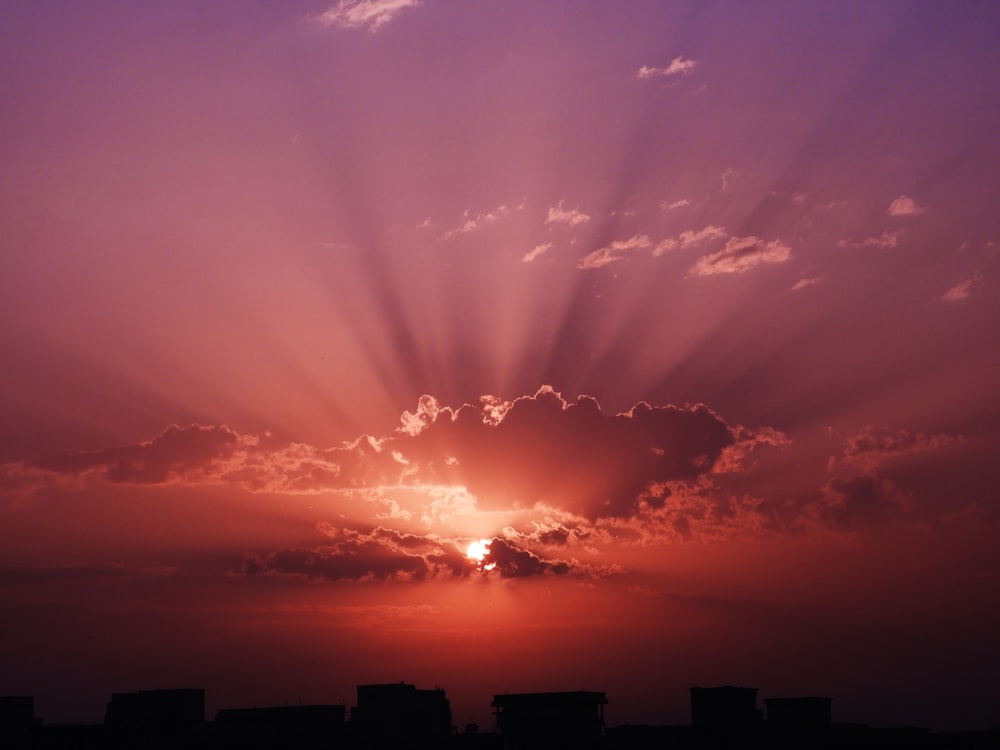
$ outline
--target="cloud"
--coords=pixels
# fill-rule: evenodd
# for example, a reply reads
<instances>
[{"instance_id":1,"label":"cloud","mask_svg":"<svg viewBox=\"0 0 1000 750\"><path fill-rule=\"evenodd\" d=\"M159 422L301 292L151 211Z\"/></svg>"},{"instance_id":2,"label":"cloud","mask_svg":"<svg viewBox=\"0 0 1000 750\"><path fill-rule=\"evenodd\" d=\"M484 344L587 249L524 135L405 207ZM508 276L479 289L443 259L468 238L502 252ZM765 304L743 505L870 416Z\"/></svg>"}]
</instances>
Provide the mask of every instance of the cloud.
<instances>
[{"instance_id":1,"label":"cloud","mask_svg":"<svg viewBox=\"0 0 1000 750\"><path fill-rule=\"evenodd\" d=\"M649 249L652 245L649 235L637 234L626 240L619 240L592 252L579 261L578 269L592 269L599 268L624 259L628 253L634 250ZM687 230L681 233L675 238L668 238L658 243L652 250L654 257L678 249L684 249L726 236L726 229L712 225L709 225L699 230Z\"/></svg>"},{"instance_id":2,"label":"cloud","mask_svg":"<svg viewBox=\"0 0 1000 750\"><path fill-rule=\"evenodd\" d=\"M667 67L654 67L644 66L640 67L636 73L637 79L646 79L665 76L686 75L692 73L698 65L697 61L678 56L673 59Z\"/></svg>"},{"instance_id":3,"label":"cloud","mask_svg":"<svg viewBox=\"0 0 1000 750\"><path fill-rule=\"evenodd\" d=\"M672 202L662 201L659 204L660 208L664 210L673 210L690 205L690 201L687 199L680 199Z\"/></svg>"},{"instance_id":4,"label":"cloud","mask_svg":"<svg viewBox=\"0 0 1000 750\"><path fill-rule=\"evenodd\" d=\"M914 216L922 214L926 212L926 208L920 206L911 198L905 195L901 195L890 203L887 213L892 216Z\"/></svg>"},{"instance_id":5,"label":"cloud","mask_svg":"<svg viewBox=\"0 0 1000 750\"><path fill-rule=\"evenodd\" d=\"M872 247L882 249L888 249L897 247L899 237L901 233L898 231L885 231L880 235L867 238L858 241L840 240L837 245L842 248L863 248Z\"/></svg>"},{"instance_id":6,"label":"cloud","mask_svg":"<svg viewBox=\"0 0 1000 750\"><path fill-rule=\"evenodd\" d=\"M150 441L128 446L87 453L64 455L6 465L0 473L1 482L25 493L31 489L26 485L43 486L53 478L63 482L104 481L114 484L227 484L240 486L250 491L301 494L360 487L367 481L390 477L399 478L407 469L391 451L384 450L381 442L366 435L341 447L324 449L301 443L291 443L282 447L266 449L258 436L241 434L224 426L210 427L195 425L185 428L171 425Z\"/></svg>"},{"instance_id":7,"label":"cloud","mask_svg":"<svg viewBox=\"0 0 1000 750\"><path fill-rule=\"evenodd\" d=\"M917 471L924 455L963 442L962 436L866 426L809 463L786 435L768 426L750 428L728 422L707 406L654 406L642 401L623 413L606 413L592 397L566 398L548 386L531 395L508 400L490 395L455 409L426 394L402 416L396 431L377 437L367 435L328 449L304 444L268 445L271 438L243 435L227 427L171 426L149 441L109 450L0 465L0 499L69 488L84 481L89 492L101 484L211 484L251 491L287 494L330 493L331 518L346 518L368 530L350 530L319 524L324 543L250 554L242 569L244 573L324 580L419 580L470 576L477 568L463 555L468 539L445 538L413 529L490 536L483 523L493 524L495 576L515 578L530 575L605 576L612 568L593 566L593 558L618 545L731 539L766 534L842 532L914 516ZM794 464L800 477L793 490L775 488L774 478ZM402 524L407 532L386 527Z\"/></svg>"},{"instance_id":8,"label":"cloud","mask_svg":"<svg viewBox=\"0 0 1000 750\"><path fill-rule=\"evenodd\" d=\"M941 299L947 302L955 302L967 299L970 295L973 287L982 281L983 277L982 273L977 273L972 276L956 284L943 293Z\"/></svg>"},{"instance_id":9,"label":"cloud","mask_svg":"<svg viewBox=\"0 0 1000 750\"><path fill-rule=\"evenodd\" d=\"M570 574L571 568L570 563L563 561L548 562L528 550L515 547L505 540L499 537L493 537L483 561L484 570L489 565L491 570L496 570L501 577L510 578L534 576L547 574L562 575Z\"/></svg>"},{"instance_id":10,"label":"cloud","mask_svg":"<svg viewBox=\"0 0 1000 750\"><path fill-rule=\"evenodd\" d=\"M463 554L455 544L444 542L434 537L408 534L380 527L366 533L348 529L335 529L325 525L320 530L331 538L331 542L314 548L289 548L266 554L250 555L244 561L240 572L246 575L275 575L299 577L304 579L370 581L399 580L422 580L445 577L465 577L475 571L476 565Z\"/></svg>"},{"instance_id":11,"label":"cloud","mask_svg":"<svg viewBox=\"0 0 1000 750\"><path fill-rule=\"evenodd\" d=\"M400 418L401 426L398 430L406 434L414 436L418 434L435 421L442 408L437 399L432 396L425 394L419 398L416 412L404 411Z\"/></svg>"},{"instance_id":12,"label":"cloud","mask_svg":"<svg viewBox=\"0 0 1000 750\"><path fill-rule=\"evenodd\" d=\"M893 430L868 425L846 440L840 457L833 457L829 463L830 470L834 471L843 467L857 467L868 472L873 471L889 459L936 450L962 440L962 436L943 434L928 435L920 432L914 432L903 429Z\"/></svg>"},{"instance_id":13,"label":"cloud","mask_svg":"<svg viewBox=\"0 0 1000 750\"><path fill-rule=\"evenodd\" d=\"M726 237L726 232L725 228L709 225L700 230L686 230L675 238L669 238L662 241L654 248L653 254L657 256L676 249L685 249L711 240Z\"/></svg>"},{"instance_id":14,"label":"cloud","mask_svg":"<svg viewBox=\"0 0 1000 750\"><path fill-rule=\"evenodd\" d=\"M248 450L235 454L212 476L186 478L189 483L200 479L214 483L238 484L251 491L296 494L319 492L350 485L368 456L377 457L379 452L376 445L366 441L358 443L348 449L323 449L297 442L275 450ZM387 462L392 459L387 456L382 459Z\"/></svg>"},{"instance_id":15,"label":"cloud","mask_svg":"<svg viewBox=\"0 0 1000 750\"><path fill-rule=\"evenodd\" d=\"M821 279L818 277L803 277L796 282L790 289L792 291L797 291L819 283Z\"/></svg>"},{"instance_id":16,"label":"cloud","mask_svg":"<svg viewBox=\"0 0 1000 750\"><path fill-rule=\"evenodd\" d=\"M553 247L553 243L545 243L536 246L522 257L522 262L526 263L530 263Z\"/></svg>"},{"instance_id":17,"label":"cloud","mask_svg":"<svg viewBox=\"0 0 1000 750\"><path fill-rule=\"evenodd\" d=\"M193 425L186 428L171 425L150 441L135 445L93 452L58 456L33 462L34 467L58 474L80 476L93 473L115 483L156 484L216 474L224 462L238 451L256 444L257 438L240 434L226 427L208 427Z\"/></svg>"},{"instance_id":18,"label":"cloud","mask_svg":"<svg viewBox=\"0 0 1000 750\"><path fill-rule=\"evenodd\" d=\"M822 491L822 500L814 506L818 522L845 531L850 531L892 521L912 510L913 503L912 498L889 479L881 479L872 474L861 474L856 476L831 478Z\"/></svg>"},{"instance_id":19,"label":"cloud","mask_svg":"<svg viewBox=\"0 0 1000 750\"><path fill-rule=\"evenodd\" d=\"M578 268L583 269L596 269L621 260L625 257L625 254L633 250L648 248L652 243L646 234L637 234L626 240L614 241L608 245L592 252L579 261Z\"/></svg>"},{"instance_id":20,"label":"cloud","mask_svg":"<svg viewBox=\"0 0 1000 750\"><path fill-rule=\"evenodd\" d=\"M852 533L872 526L938 519L930 506L918 504L917 491L921 488L919 468L926 461L925 454L964 442L961 436L866 427L842 441L838 452L825 463L800 460L796 445L784 433L766 427L748 431L738 425L730 428L734 441L723 450L711 473L649 485L634 515L597 519L594 523L599 533L611 535L620 544L721 541L765 535ZM791 462L800 467L796 471L809 473L809 479L793 491L771 489L778 472L787 470Z\"/></svg>"},{"instance_id":21,"label":"cloud","mask_svg":"<svg viewBox=\"0 0 1000 750\"><path fill-rule=\"evenodd\" d=\"M346 28L353 28L368 27L370 32L375 32L382 26L392 20L403 10L420 6L420 0L341 0L316 17L316 21L324 25Z\"/></svg>"},{"instance_id":22,"label":"cloud","mask_svg":"<svg viewBox=\"0 0 1000 750\"><path fill-rule=\"evenodd\" d=\"M578 543L593 534L580 524L569 526L559 522L551 523L536 523L534 531L525 537L540 545L564 547L572 543Z\"/></svg>"},{"instance_id":23,"label":"cloud","mask_svg":"<svg viewBox=\"0 0 1000 750\"><path fill-rule=\"evenodd\" d=\"M408 445L400 449L421 467L435 462L441 472L440 455L453 455L457 464L447 467L451 480L465 486L477 498L478 508L487 510L527 508L544 505L588 519L634 514L642 494L654 483L694 477L711 472L726 447L735 441L733 429L707 407L654 407L642 402L623 414L605 415L596 401L583 395L570 402L550 388L542 388L533 396L515 399L497 424L486 423L482 411L470 406L449 414L443 413Z\"/></svg>"},{"instance_id":24,"label":"cloud","mask_svg":"<svg viewBox=\"0 0 1000 750\"><path fill-rule=\"evenodd\" d=\"M743 470L751 455L765 447L783 447L791 444L790 439L782 432L771 427L767 426L756 429L750 429L739 424L730 428L734 441L724 448L713 468L712 474L731 473Z\"/></svg>"},{"instance_id":25,"label":"cloud","mask_svg":"<svg viewBox=\"0 0 1000 750\"><path fill-rule=\"evenodd\" d=\"M563 202L560 200L558 206L549 208L545 224L558 223L564 223L570 226L575 226L589 222L591 218L588 214L582 212L576 208L568 210L563 208Z\"/></svg>"},{"instance_id":26,"label":"cloud","mask_svg":"<svg viewBox=\"0 0 1000 750\"><path fill-rule=\"evenodd\" d=\"M0 464L0 508L14 509L29 504L33 497L57 488L62 484L71 484L76 481L76 477L56 474L25 460Z\"/></svg>"},{"instance_id":27,"label":"cloud","mask_svg":"<svg viewBox=\"0 0 1000 750\"><path fill-rule=\"evenodd\" d=\"M511 213L511 209L506 205L501 205L491 211L479 213L473 213L467 209L463 212L463 220L458 226L453 229L446 231L441 237L442 240L447 240L457 235L465 234L477 231L481 229L485 226L495 222ZM515 210L520 210L520 206Z\"/></svg>"},{"instance_id":28,"label":"cloud","mask_svg":"<svg viewBox=\"0 0 1000 750\"><path fill-rule=\"evenodd\" d=\"M372 582L377 581L418 581L452 578L466 578L473 574L506 578L518 578L547 575L571 575L581 577L603 576L614 569L587 565L575 560L549 560L528 549L515 539L496 536L489 541L486 556L480 561L468 558L463 551L469 540L445 540L431 534L425 535L402 532L381 526L367 532L350 529L339 529L321 522L317 527L331 542L310 548L288 548L268 553L246 555L238 573L248 576L279 576L311 580Z\"/></svg>"},{"instance_id":29,"label":"cloud","mask_svg":"<svg viewBox=\"0 0 1000 750\"><path fill-rule=\"evenodd\" d=\"M503 535L509 549L497 548L502 574L521 575L525 570L593 575L600 572L573 562L546 560L540 550L571 544L591 550L611 539L593 525L611 519L629 519L651 514L675 499L677 483L714 482L744 470L750 454L766 446L782 446L784 437L769 428L752 429L728 424L708 407L652 406L641 401L625 413L605 414L596 400L583 395L569 401L547 386L532 395L510 400L489 396L454 409L427 395L402 415L396 432L380 437L366 436L330 449L298 443L270 447L264 440L223 427L170 427L146 443L109 450L3 465L5 501L60 483L231 485L255 493L303 494L332 493L348 501L354 517L381 524L387 519L428 528L462 527L487 512L533 524L530 531ZM378 531L327 534L333 541L312 549L293 549L249 559L247 572L271 572L329 579L425 578L461 574L450 547L442 540ZM710 513L696 532L706 536L716 524ZM674 507L674 516L692 514ZM539 562L515 550L529 551Z\"/></svg>"},{"instance_id":30,"label":"cloud","mask_svg":"<svg viewBox=\"0 0 1000 750\"><path fill-rule=\"evenodd\" d=\"M614 545L641 545L670 543L724 541L778 531L779 523L772 517L780 506L746 494L738 495L726 490L717 476L702 476L694 479L671 481L653 486L637 513L630 517L599 519L596 523L598 534L609 537Z\"/></svg>"},{"instance_id":31,"label":"cloud","mask_svg":"<svg viewBox=\"0 0 1000 750\"><path fill-rule=\"evenodd\" d=\"M242 435L225 427L170 427L151 441L132 446L2 466L7 496L30 493L30 486L43 487L53 478L120 484L180 483L236 486L250 491L288 494L339 493L364 502L369 517L397 518L429 523L446 516L481 511L523 512L545 507L560 519L622 517L634 514L642 501L656 505L660 500L648 490L654 485L698 477L734 463L733 446L765 433L730 425L707 407L654 406L641 402L622 414L604 414L596 400L582 395L569 401L547 386L533 394L508 401L490 396L453 410L429 395L421 397L415 410L403 412L397 432L378 438L365 435L338 447L322 448L299 443L267 447L255 436Z\"/></svg>"},{"instance_id":32,"label":"cloud","mask_svg":"<svg viewBox=\"0 0 1000 750\"><path fill-rule=\"evenodd\" d=\"M689 271L689 275L706 276L721 274L742 274L763 264L773 264L786 262L791 256L791 248L777 240L766 242L755 236L741 237L729 237L723 250L701 257Z\"/></svg>"},{"instance_id":33,"label":"cloud","mask_svg":"<svg viewBox=\"0 0 1000 750\"><path fill-rule=\"evenodd\" d=\"M912 516L916 504L914 494L900 485L907 475L901 459L931 452L965 441L961 435L929 434L902 429L891 430L868 425L846 439L839 455L831 457L828 462L829 478L821 489L817 500L801 504L807 516L811 514L813 523L840 531L851 531L878 524L890 523Z\"/></svg>"}]
</instances>

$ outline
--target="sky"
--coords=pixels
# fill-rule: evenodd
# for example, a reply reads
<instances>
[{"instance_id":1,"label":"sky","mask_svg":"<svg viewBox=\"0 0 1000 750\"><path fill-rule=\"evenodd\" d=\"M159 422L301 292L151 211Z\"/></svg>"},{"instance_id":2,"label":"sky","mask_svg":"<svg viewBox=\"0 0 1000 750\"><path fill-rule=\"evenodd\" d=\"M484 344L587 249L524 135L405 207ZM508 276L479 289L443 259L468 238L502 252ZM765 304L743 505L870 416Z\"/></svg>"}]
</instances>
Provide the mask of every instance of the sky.
<instances>
[{"instance_id":1,"label":"sky","mask_svg":"<svg viewBox=\"0 0 1000 750\"><path fill-rule=\"evenodd\" d=\"M760 697L831 696L834 720L960 728L1000 726L995 680L1000 668L1000 462L1000 4L993 2L576 2L419 0L0 3L0 528L0 694L34 694L37 715L49 722L99 722L112 691L203 686L208 708L354 701L356 684L404 681L447 690L456 723L490 727L494 693L581 689L607 692L607 723L689 723L688 687L733 684L760 688ZM482 560L465 551L483 539Z\"/></svg>"}]
</instances>

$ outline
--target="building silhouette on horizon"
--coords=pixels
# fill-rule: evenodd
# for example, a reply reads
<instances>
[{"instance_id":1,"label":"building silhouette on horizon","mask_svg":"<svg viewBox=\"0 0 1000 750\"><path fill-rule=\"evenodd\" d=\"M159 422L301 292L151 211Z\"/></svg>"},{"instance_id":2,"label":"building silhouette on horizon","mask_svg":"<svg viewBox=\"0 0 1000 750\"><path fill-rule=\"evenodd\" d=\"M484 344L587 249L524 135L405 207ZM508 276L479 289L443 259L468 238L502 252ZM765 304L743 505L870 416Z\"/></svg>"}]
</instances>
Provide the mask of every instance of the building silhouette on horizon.
<instances>
[{"instance_id":1,"label":"building silhouette on horizon","mask_svg":"<svg viewBox=\"0 0 1000 750\"><path fill-rule=\"evenodd\" d=\"M349 733L352 743L359 747L373 748L390 747L429 747L450 737L452 733L452 718L450 704L443 689L437 688L428 690L418 689L413 684L401 683L357 685L357 705L352 707L350 713Z\"/></svg>"},{"instance_id":2,"label":"building silhouette on horizon","mask_svg":"<svg viewBox=\"0 0 1000 750\"><path fill-rule=\"evenodd\" d=\"M757 707L757 688L741 687L727 685L716 687L690 687L691 707L691 723L693 728L729 731L751 728L760 724L763 720L763 714Z\"/></svg>"},{"instance_id":3,"label":"building silhouette on horizon","mask_svg":"<svg viewBox=\"0 0 1000 750\"><path fill-rule=\"evenodd\" d=\"M24 747L35 727L41 725L41 720L36 718L34 714L34 696L0 696L0 747Z\"/></svg>"},{"instance_id":4,"label":"building silhouette on horizon","mask_svg":"<svg viewBox=\"0 0 1000 750\"><path fill-rule=\"evenodd\" d=\"M136 692L113 693L106 707L105 725L111 727L177 727L197 725L205 721L205 690L198 688L176 689L141 690Z\"/></svg>"},{"instance_id":5,"label":"building silhouette on horizon","mask_svg":"<svg viewBox=\"0 0 1000 750\"><path fill-rule=\"evenodd\" d=\"M345 717L345 705L294 705L276 707L223 709L218 711L215 716L217 746L222 750L268 750L280 748L295 748L301 750L316 748L336 748L344 745L347 732Z\"/></svg>"},{"instance_id":6,"label":"building silhouette on horizon","mask_svg":"<svg viewBox=\"0 0 1000 750\"><path fill-rule=\"evenodd\" d=\"M807 696L801 697L766 698L764 702L766 707L766 722L773 727L806 728L818 729L831 727L831 707L832 699L828 697Z\"/></svg>"},{"instance_id":7,"label":"building silhouette on horizon","mask_svg":"<svg viewBox=\"0 0 1000 750\"><path fill-rule=\"evenodd\" d=\"M410 683L357 685L357 704L348 711L345 705L310 705L221 709L210 722L204 718L205 693L203 689L173 689L112 693L103 724L47 725L35 716L33 696L0 696L0 750L365 750L678 750L890 750L993 750L1000 747L1000 728L945 732L916 727L872 727L862 724L831 722L831 698L816 696L766 698L766 714L757 708L757 689L730 685L691 688L691 725L636 725L605 726L604 707L609 702L604 692L585 691L495 694L491 703L496 715L496 732L481 732L472 724L461 734L452 728L450 703L443 689L420 690Z\"/></svg>"},{"instance_id":8,"label":"building silhouette on horizon","mask_svg":"<svg viewBox=\"0 0 1000 750\"><path fill-rule=\"evenodd\" d=\"M604 707L608 702L604 692L576 691L572 692L557 692L506 694L495 695L491 705L495 708L496 728L505 750L556 748L582 749L600 746L604 731Z\"/></svg>"}]
</instances>

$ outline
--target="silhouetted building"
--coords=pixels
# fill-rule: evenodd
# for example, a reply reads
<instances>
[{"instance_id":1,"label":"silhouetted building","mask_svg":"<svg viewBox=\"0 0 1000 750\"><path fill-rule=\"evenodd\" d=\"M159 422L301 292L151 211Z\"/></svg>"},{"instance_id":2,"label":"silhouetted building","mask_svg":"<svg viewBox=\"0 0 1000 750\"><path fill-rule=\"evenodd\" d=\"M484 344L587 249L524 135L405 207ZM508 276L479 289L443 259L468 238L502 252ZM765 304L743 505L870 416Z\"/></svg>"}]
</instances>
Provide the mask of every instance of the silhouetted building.
<instances>
[{"instance_id":1,"label":"silhouetted building","mask_svg":"<svg viewBox=\"0 0 1000 750\"><path fill-rule=\"evenodd\" d=\"M762 720L762 714L756 705L757 688L726 686L717 687L690 687L692 726L698 729L722 730L726 731L746 729L759 725Z\"/></svg>"},{"instance_id":2,"label":"silhouetted building","mask_svg":"<svg viewBox=\"0 0 1000 750\"><path fill-rule=\"evenodd\" d=\"M24 747L35 726L41 723L34 716L34 698L30 696L5 696L0 698L0 746L13 748Z\"/></svg>"},{"instance_id":3,"label":"silhouetted building","mask_svg":"<svg viewBox=\"0 0 1000 750\"><path fill-rule=\"evenodd\" d=\"M454 734L450 737L444 746L448 750L503 750L499 735L494 732L482 732L477 724L466 724L463 732Z\"/></svg>"},{"instance_id":4,"label":"silhouetted building","mask_svg":"<svg viewBox=\"0 0 1000 750\"><path fill-rule=\"evenodd\" d=\"M345 705L298 705L275 707L219 710L215 717L217 747L226 749L267 750L282 748L295 748L301 750L316 748L334 748L343 744L346 732L345 717Z\"/></svg>"},{"instance_id":5,"label":"silhouetted building","mask_svg":"<svg viewBox=\"0 0 1000 750\"><path fill-rule=\"evenodd\" d=\"M831 705L832 699L827 697L791 697L789 698L771 698L765 699L767 723L774 727L816 728L825 728L831 725Z\"/></svg>"},{"instance_id":6,"label":"silhouetted building","mask_svg":"<svg viewBox=\"0 0 1000 750\"><path fill-rule=\"evenodd\" d=\"M35 724L34 709L34 696L0 696L0 729L24 729L29 728Z\"/></svg>"},{"instance_id":7,"label":"silhouetted building","mask_svg":"<svg viewBox=\"0 0 1000 750\"><path fill-rule=\"evenodd\" d=\"M414 685L401 682L389 684L357 685L358 704L351 708L349 731L353 742L362 747L430 747L446 740L452 733L450 704L443 689L417 690Z\"/></svg>"},{"instance_id":8,"label":"silhouetted building","mask_svg":"<svg viewBox=\"0 0 1000 750\"><path fill-rule=\"evenodd\" d=\"M199 724L204 721L204 689L166 689L164 690L148 690L129 693L114 693L106 708L105 725L112 727L146 726L167 727Z\"/></svg>"},{"instance_id":9,"label":"silhouetted building","mask_svg":"<svg viewBox=\"0 0 1000 750\"><path fill-rule=\"evenodd\" d=\"M693 729L689 726L641 725L620 725L613 727L608 727L605 732L604 747L608 750L662 750L667 747L678 750L695 747Z\"/></svg>"},{"instance_id":10,"label":"silhouetted building","mask_svg":"<svg viewBox=\"0 0 1000 750\"><path fill-rule=\"evenodd\" d=\"M30 750L120 750L128 750L132 747L140 747L139 743L116 742L111 740L105 726L101 724L91 724L71 725L45 725L37 727L32 733L32 737L27 746ZM147 743L144 749L163 748L163 743ZM10 746L0 744L6 749Z\"/></svg>"},{"instance_id":11,"label":"silhouetted building","mask_svg":"<svg viewBox=\"0 0 1000 750\"><path fill-rule=\"evenodd\" d=\"M118 750L141 750L208 747L211 726L204 723L204 689L166 689L140 691L132 693L113 693L106 709L104 726L108 747Z\"/></svg>"},{"instance_id":12,"label":"silhouetted building","mask_svg":"<svg viewBox=\"0 0 1000 750\"><path fill-rule=\"evenodd\" d=\"M577 691L573 692L557 692L495 695L491 705L495 708L497 730L507 750L518 748L585 748L599 745L603 734L604 720L603 706L608 702L604 692Z\"/></svg>"}]
</instances>

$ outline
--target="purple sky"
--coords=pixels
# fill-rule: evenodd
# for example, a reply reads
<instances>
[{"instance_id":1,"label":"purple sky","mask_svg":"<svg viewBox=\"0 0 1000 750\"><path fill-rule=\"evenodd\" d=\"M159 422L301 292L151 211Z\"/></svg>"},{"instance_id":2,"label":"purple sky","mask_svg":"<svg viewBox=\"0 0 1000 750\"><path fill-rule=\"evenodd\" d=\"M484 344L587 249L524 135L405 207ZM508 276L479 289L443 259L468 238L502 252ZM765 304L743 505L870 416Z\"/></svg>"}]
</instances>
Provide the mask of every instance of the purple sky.
<instances>
[{"instance_id":1,"label":"purple sky","mask_svg":"<svg viewBox=\"0 0 1000 750\"><path fill-rule=\"evenodd\" d=\"M457 720L487 725L494 691L606 690L608 722L686 722L689 685L756 685L764 696L831 694L835 719L967 728L1000 725L994 681L1000 667L1000 555L997 551L1000 427L1000 6L994 2L491 2L417 0L38 3L0 4L0 453L0 694L33 694L46 721L99 721L109 692L181 685L207 687L209 709L297 702L351 702L355 683L404 680L448 690ZM492 540L482 564L464 554L477 539Z\"/></svg>"}]
</instances>

